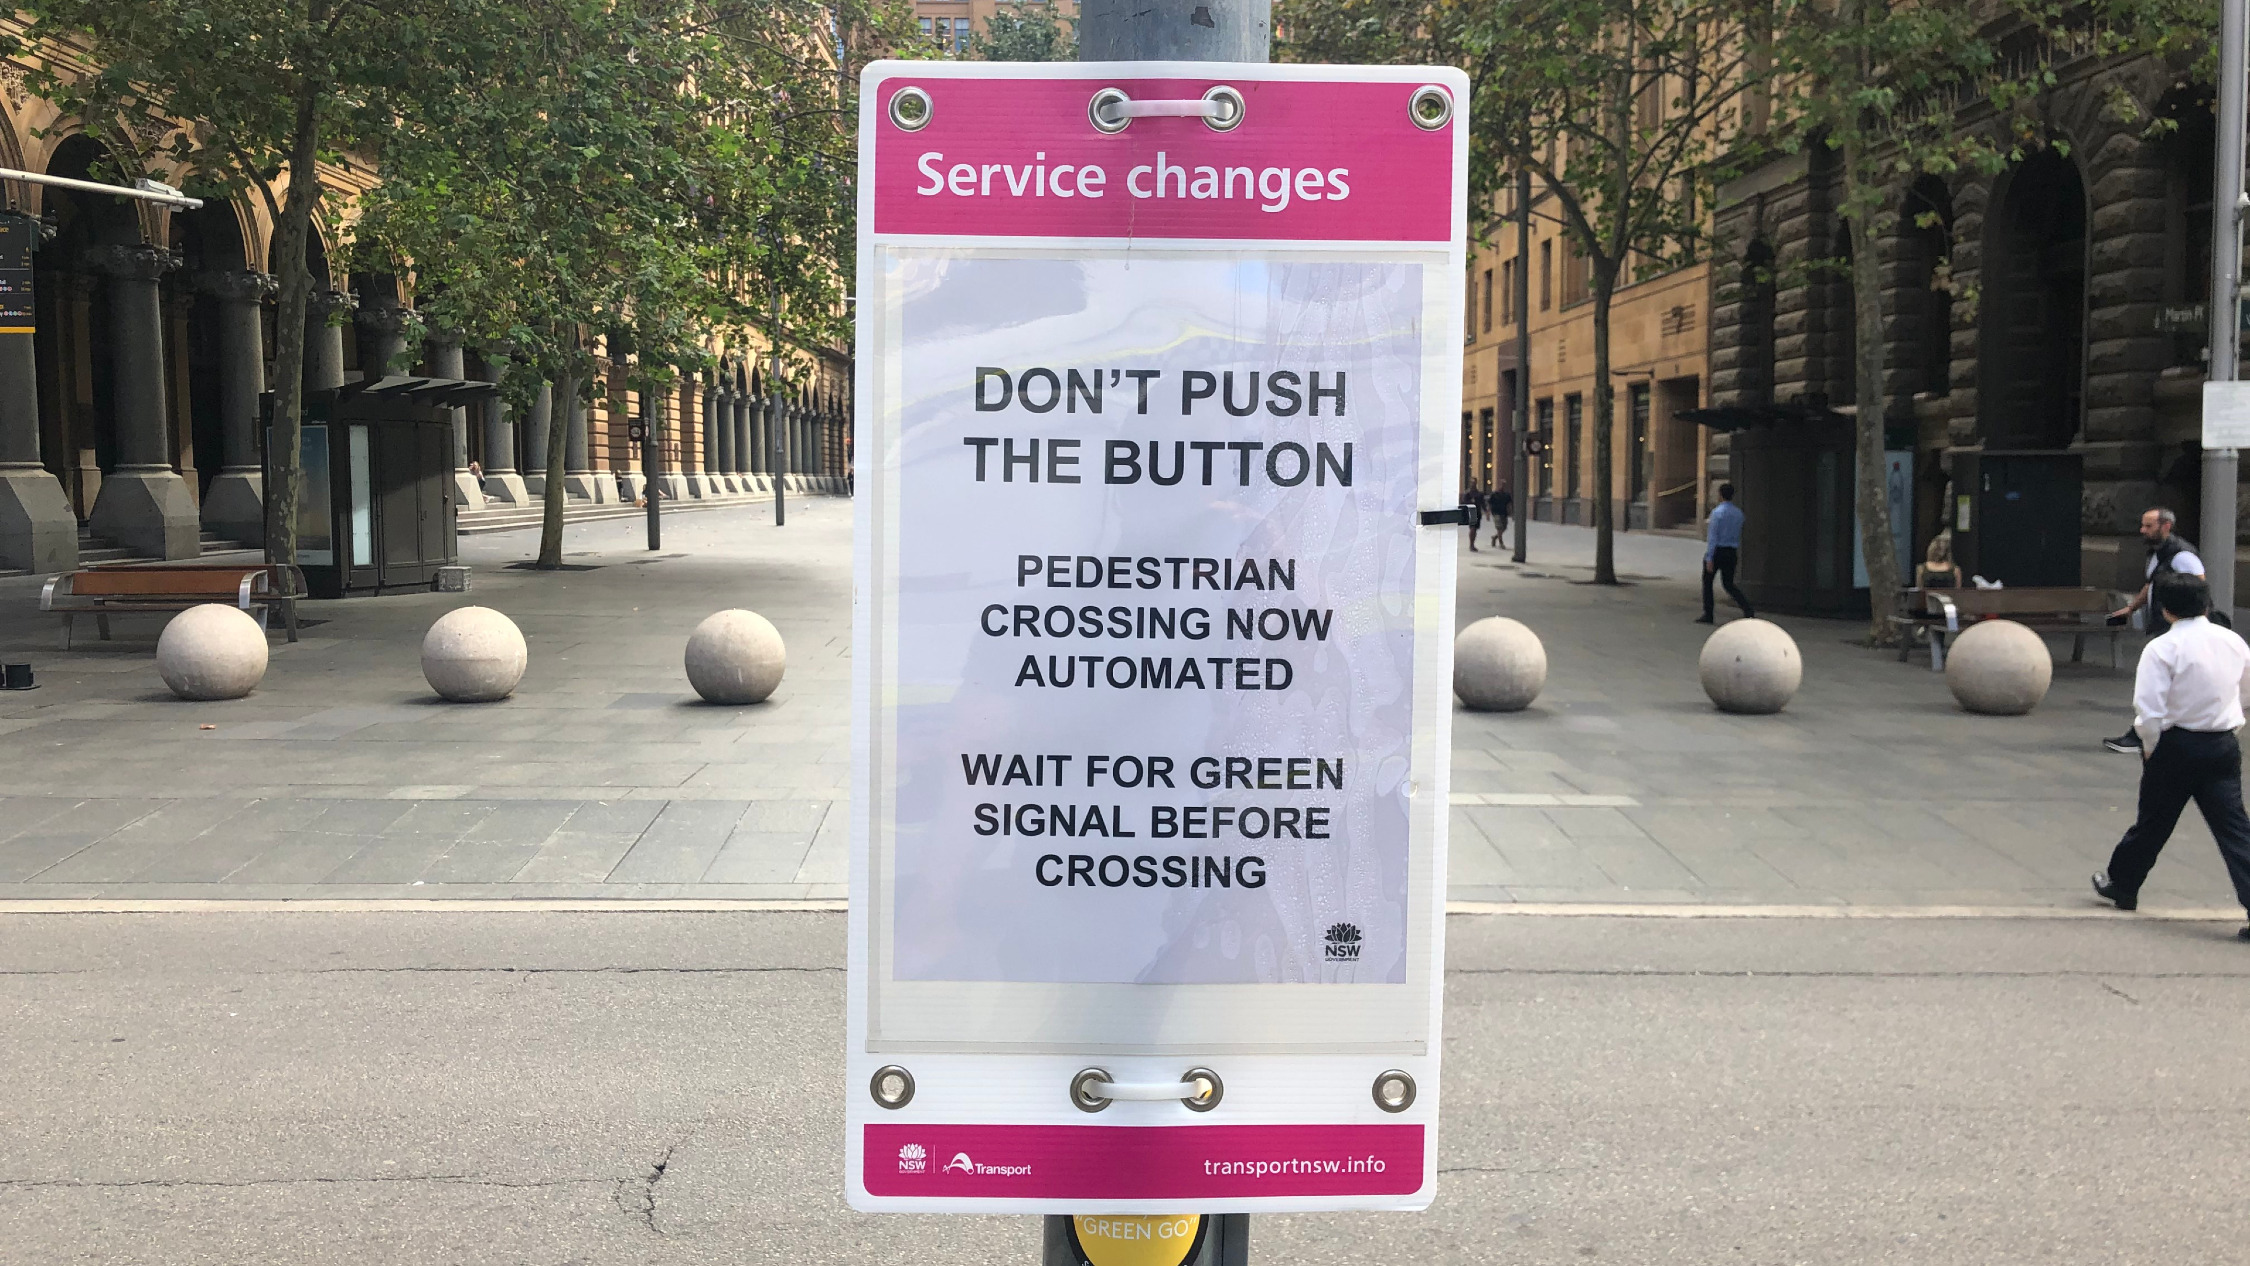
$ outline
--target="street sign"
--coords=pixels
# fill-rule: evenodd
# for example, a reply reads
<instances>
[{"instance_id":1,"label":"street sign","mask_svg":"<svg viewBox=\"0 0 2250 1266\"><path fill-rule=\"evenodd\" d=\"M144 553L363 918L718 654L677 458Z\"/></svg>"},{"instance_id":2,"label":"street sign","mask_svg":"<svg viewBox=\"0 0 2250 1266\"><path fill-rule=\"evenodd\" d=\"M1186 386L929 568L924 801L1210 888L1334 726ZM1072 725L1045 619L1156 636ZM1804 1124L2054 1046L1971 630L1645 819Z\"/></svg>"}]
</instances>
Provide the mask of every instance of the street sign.
<instances>
[{"instance_id":1,"label":"street sign","mask_svg":"<svg viewBox=\"0 0 2250 1266\"><path fill-rule=\"evenodd\" d=\"M2250 448L2250 381L2217 381L2203 383L2201 445L2206 449L2231 449Z\"/></svg>"},{"instance_id":2,"label":"street sign","mask_svg":"<svg viewBox=\"0 0 2250 1266\"><path fill-rule=\"evenodd\" d=\"M22 214L0 214L0 334L32 334L35 330L33 251L39 226L38 220Z\"/></svg>"},{"instance_id":3,"label":"street sign","mask_svg":"<svg viewBox=\"0 0 2250 1266\"><path fill-rule=\"evenodd\" d=\"M854 743L847 1059L847 1197L857 1209L1117 1215L1425 1207L1434 1196L1456 534L1420 522L1457 499L1466 178L1466 78L1454 70L1190 63L877 62L865 71L861 127Z\"/></svg>"}]
</instances>

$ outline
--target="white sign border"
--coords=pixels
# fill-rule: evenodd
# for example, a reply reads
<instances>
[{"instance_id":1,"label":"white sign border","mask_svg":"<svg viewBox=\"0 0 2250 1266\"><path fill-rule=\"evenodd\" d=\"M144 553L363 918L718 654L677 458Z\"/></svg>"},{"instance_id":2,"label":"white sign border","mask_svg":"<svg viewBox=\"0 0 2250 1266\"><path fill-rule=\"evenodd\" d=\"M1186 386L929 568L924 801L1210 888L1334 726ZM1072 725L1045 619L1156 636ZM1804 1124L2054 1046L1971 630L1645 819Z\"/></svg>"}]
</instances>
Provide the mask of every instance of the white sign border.
<instances>
[{"instance_id":1,"label":"white sign border","mask_svg":"<svg viewBox=\"0 0 2250 1266\"><path fill-rule=\"evenodd\" d=\"M894 315L878 298L877 255L886 246L964 245L962 238L873 233L874 193L871 173L859 189L856 501L853 693L854 745L847 1002L847 1200L863 1211L1147 1213L1413 1209L1435 1197L1443 984L1444 880L1450 778L1451 670L1457 530L1417 527L1413 768L1418 787L1410 817L1410 905L1428 932L1427 1041L1421 1052L1237 1054L1202 1047L1229 1070L1228 1096L1219 1113L1197 1115L1176 1104L1122 1104L1094 1119L1069 1108L1060 1090L1091 1057L1061 1053L871 1049L868 1038L873 899L868 842L893 805L875 775L897 767L888 712L896 697L877 697L877 680L896 682L895 592L877 592L878 560L897 558L896 450L883 439L896 434L901 387ZM1204 1200L1112 1201L935 1197L877 1197L864 1189L862 1141L866 1124L946 1123L1143 1125L1412 1124L1424 1127L1424 1174L1412 1196L1308 1196ZM1455 94L1453 230L1448 243L1278 240L978 238L977 250L1053 250L1055 246L1135 252L1414 257L1431 263L1424 298L1428 321L1422 379L1423 438L1419 479L1422 508L1451 507L1460 479L1457 437L1465 311L1459 287L1466 267L1467 81L1460 71L1440 68L1279 65L879 62L863 74L860 120L864 172L875 151L879 88L886 79L1211 79L1438 83ZM868 1084L875 1068L895 1060L916 1071L916 1100L895 1114L873 1106ZM1411 1072L1419 1086L1416 1103L1403 1114L1382 1113L1372 1102L1373 1074L1391 1066ZM1100 1061L1124 1080L1175 1075L1184 1052L1103 1055ZM1224 986L1137 987L1205 990Z\"/></svg>"}]
</instances>

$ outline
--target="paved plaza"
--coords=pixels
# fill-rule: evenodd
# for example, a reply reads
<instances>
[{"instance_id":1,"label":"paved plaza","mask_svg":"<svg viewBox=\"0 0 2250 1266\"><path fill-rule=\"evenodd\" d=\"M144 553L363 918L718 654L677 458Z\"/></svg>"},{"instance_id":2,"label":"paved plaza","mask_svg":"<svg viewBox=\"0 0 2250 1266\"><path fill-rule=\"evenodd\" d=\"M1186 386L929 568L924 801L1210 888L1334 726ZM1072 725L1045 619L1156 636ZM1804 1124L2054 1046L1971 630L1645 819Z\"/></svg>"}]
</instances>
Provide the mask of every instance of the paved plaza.
<instances>
[{"instance_id":1,"label":"paved plaza","mask_svg":"<svg viewBox=\"0 0 2250 1266\"><path fill-rule=\"evenodd\" d=\"M37 665L40 690L0 696L0 900L443 897L840 899L844 895L849 757L850 502L806 497L777 529L766 505L675 512L653 554L636 519L571 525L568 573L516 569L537 547L528 530L465 539L474 592L309 603L303 642L276 646L265 684L248 700L190 705L171 698L152 669L157 617L118 621L117 641L58 652L55 621L36 612L37 581L0 581L0 649ZM1620 588L1590 586L1591 532L1534 524L1530 564L1462 550L1459 620L1506 613L1540 632L1552 663L1545 695L1520 715L1455 714L1451 896L1466 902L2091 908L2083 885L2131 814L2137 763L2100 750L2097 738L2125 728L2134 637L2114 671L2103 648L2058 667L2052 694L2027 718L1963 714L1921 655L1908 662L1854 645L1856 623L1783 618L1805 656L1806 685L1784 714L1747 718L1716 712L1696 681L1698 541L1644 533L1619 536ZM419 635L446 608L489 604L516 618L530 642L530 669L517 696L496 705L445 705L431 695L417 670ZM768 704L734 709L704 706L687 686L679 659L686 634L706 613L745 605L772 617L791 647L788 677ZM2148 909L2224 911L2229 891L2204 827L2190 815L2143 898Z\"/></svg>"},{"instance_id":2,"label":"paved plaza","mask_svg":"<svg viewBox=\"0 0 2250 1266\"><path fill-rule=\"evenodd\" d=\"M777 530L763 507L675 514L653 555L633 521L573 525L568 573L511 570L534 546L526 532L465 541L475 591L313 604L304 641L277 648L263 688L235 704L181 704L154 677L151 619L64 655L27 582L0 582L0 647L38 664L41 690L0 697L0 1021L8 1024L0 1127L0 1262L247 1266L581 1263L975 1264L1035 1261L1035 1218L853 1214L842 1201L842 1067L850 505L813 498ZM2044 706L2023 719L1963 715L1925 664L1858 648L1852 624L1788 619L1808 669L1802 694L1778 717L1720 715L1696 685L1698 543L1638 533L1619 540L1623 588L1589 586L1585 532L1538 528L1529 567L1463 551L1461 620L1506 612L1541 632L1553 664L1546 695L1521 715L1457 714L1439 1185L1427 1214L1257 1216L1252 1260L1317 1264L1641 1261L2234 1263L2250 1227L2234 1189L2246 1071L2250 974L2201 824L2186 825L2136 917L2101 909L2080 888L2128 814L2136 765L2095 745L2123 725L2126 671L2064 664ZM523 690L500 705L440 705L421 682L415 650L430 620L463 601L499 607L522 623L532 654ZM740 604L771 615L792 647L788 678L767 705L727 710L695 702L679 666L685 633L708 611Z\"/></svg>"}]
</instances>

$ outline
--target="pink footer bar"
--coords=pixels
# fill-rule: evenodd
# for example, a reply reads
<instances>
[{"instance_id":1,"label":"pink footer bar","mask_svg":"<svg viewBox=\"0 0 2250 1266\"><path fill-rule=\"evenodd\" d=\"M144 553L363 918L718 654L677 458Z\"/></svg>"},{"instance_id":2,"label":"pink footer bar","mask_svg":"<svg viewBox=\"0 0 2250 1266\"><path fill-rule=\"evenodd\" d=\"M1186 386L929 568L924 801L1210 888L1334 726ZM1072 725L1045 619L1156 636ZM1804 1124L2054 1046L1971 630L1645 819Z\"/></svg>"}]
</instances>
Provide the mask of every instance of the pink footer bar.
<instances>
[{"instance_id":1,"label":"pink footer bar","mask_svg":"<svg viewBox=\"0 0 2250 1266\"><path fill-rule=\"evenodd\" d=\"M1424 1128L1420 1125L1263 1125L1139 1127L1027 1125L951 1125L869 1124L864 1131L865 1190L877 1196L1135 1200L1409 1194L1421 1188L1424 1168Z\"/></svg>"}]
</instances>

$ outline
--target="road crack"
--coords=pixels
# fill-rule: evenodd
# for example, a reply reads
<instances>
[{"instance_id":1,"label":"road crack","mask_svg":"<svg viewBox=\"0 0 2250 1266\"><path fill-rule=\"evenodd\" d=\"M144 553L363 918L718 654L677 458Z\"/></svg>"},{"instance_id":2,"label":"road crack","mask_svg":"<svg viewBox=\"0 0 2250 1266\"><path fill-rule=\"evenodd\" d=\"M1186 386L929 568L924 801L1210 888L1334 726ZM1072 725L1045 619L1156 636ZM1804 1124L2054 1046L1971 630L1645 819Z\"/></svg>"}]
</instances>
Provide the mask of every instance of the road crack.
<instances>
[{"instance_id":1,"label":"road crack","mask_svg":"<svg viewBox=\"0 0 2250 1266\"><path fill-rule=\"evenodd\" d=\"M2096 983L2107 992L2120 998L2133 1005L2139 1005L2139 1000L2126 992L2112 985L2105 980L2097 980Z\"/></svg>"},{"instance_id":2,"label":"road crack","mask_svg":"<svg viewBox=\"0 0 2250 1266\"><path fill-rule=\"evenodd\" d=\"M661 1238L669 1238L657 1223L657 1186L665 1176L679 1142L675 1142L666 1146L646 1174L637 1179L617 1179L616 1199L621 1210L638 1219L654 1234Z\"/></svg>"}]
</instances>

